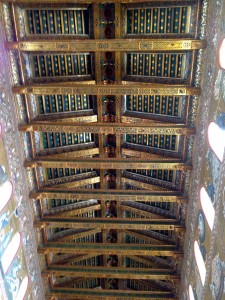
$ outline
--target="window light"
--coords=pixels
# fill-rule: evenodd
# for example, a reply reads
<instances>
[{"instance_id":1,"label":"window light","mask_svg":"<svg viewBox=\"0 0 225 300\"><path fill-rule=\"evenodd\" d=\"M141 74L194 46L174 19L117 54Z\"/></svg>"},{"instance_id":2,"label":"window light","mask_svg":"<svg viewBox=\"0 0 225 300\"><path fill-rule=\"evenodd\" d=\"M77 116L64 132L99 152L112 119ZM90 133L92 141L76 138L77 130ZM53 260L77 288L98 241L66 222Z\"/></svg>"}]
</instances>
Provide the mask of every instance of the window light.
<instances>
[{"instance_id":1,"label":"window light","mask_svg":"<svg viewBox=\"0 0 225 300\"><path fill-rule=\"evenodd\" d=\"M202 285L204 286L206 274L206 269L205 265L200 249L197 241L195 241L194 245L194 249L195 257L198 268L200 274L201 282L202 280Z\"/></svg>"},{"instance_id":2,"label":"window light","mask_svg":"<svg viewBox=\"0 0 225 300\"><path fill-rule=\"evenodd\" d=\"M17 253L20 246L21 241L21 237L20 233L17 232L13 237L11 241L10 241L1 258L1 263L4 274L5 273L7 272L13 260Z\"/></svg>"},{"instance_id":3,"label":"window light","mask_svg":"<svg viewBox=\"0 0 225 300\"><path fill-rule=\"evenodd\" d=\"M219 50L219 66L223 69L225 69L225 39L224 37L220 45Z\"/></svg>"},{"instance_id":4,"label":"window light","mask_svg":"<svg viewBox=\"0 0 225 300\"><path fill-rule=\"evenodd\" d=\"M18 293L16 297L16 300L23 300L25 295L27 291L29 280L28 276L26 276L23 280L20 286Z\"/></svg>"},{"instance_id":5,"label":"window light","mask_svg":"<svg viewBox=\"0 0 225 300\"><path fill-rule=\"evenodd\" d=\"M195 300L195 299L192 287L193 286L189 285L189 300Z\"/></svg>"},{"instance_id":6,"label":"window light","mask_svg":"<svg viewBox=\"0 0 225 300\"><path fill-rule=\"evenodd\" d=\"M200 191L200 200L203 211L209 226L211 230L212 230L214 222L215 213L215 209L214 208L211 200L205 188L203 186Z\"/></svg>"},{"instance_id":7,"label":"window light","mask_svg":"<svg viewBox=\"0 0 225 300\"><path fill-rule=\"evenodd\" d=\"M208 140L211 147L214 152L220 161L222 162L224 153L225 143L225 130L221 129L215 122L211 122L209 125L208 130Z\"/></svg>"},{"instance_id":8,"label":"window light","mask_svg":"<svg viewBox=\"0 0 225 300\"><path fill-rule=\"evenodd\" d=\"M12 195L13 187L12 183L9 181L7 181L1 185L0 188L0 213L6 205L10 199L11 195Z\"/></svg>"}]
</instances>

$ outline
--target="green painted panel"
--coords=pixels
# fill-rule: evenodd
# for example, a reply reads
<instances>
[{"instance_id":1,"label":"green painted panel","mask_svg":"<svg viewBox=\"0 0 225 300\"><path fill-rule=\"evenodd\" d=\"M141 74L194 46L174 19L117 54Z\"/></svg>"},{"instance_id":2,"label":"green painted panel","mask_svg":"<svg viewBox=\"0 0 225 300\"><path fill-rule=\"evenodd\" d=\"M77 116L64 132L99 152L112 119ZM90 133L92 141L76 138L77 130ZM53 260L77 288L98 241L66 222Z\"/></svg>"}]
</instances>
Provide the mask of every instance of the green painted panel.
<instances>
[{"instance_id":1,"label":"green painted panel","mask_svg":"<svg viewBox=\"0 0 225 300\"><path fill-rule=\"evenodd\" d=\"M127 75L138 76L142 77L145 76L150 77L173 78L184 78L184 70L186 58L186 53L147 53L143 54L131 53L127 53Z\"/></svg>"},{"instance_id":2,"label":"green painted panel","mask_svg":"<svg viewBox=\"0 0 225 300\"><path fill-rule=\"evenodd\" d=\"M138 134L126 134L126 142L133 143L131 144L143 145L155 148L158 148L170 150L176 151L177 137L176 135L160 135L154 134L156 135Z\"/></svg>"},{"instance_id":3,"label":"green painted panel","mask_svg":"<svg viewBox=\"0 0 225 300\"><path fill-rule=\"evenodd\" d=\"M189 29L188 25L190 22L188 11L192 10L190 6L163 6L165 7L129 8L127 10L127 19L126 34L160 34L181 34L188 33Z\"/></svg>"},{"instance_id":4,"label":"green painted panel","mask_svg":"<svg viewBox=\"0 0 225 300\"><path fill-rule=\"evenodd\" d=\"M26 10L26 14L28 23L28 33L31 35L41 34L52 35L89 35L89 12L87 8L79 9L53 9L47 8L45 9L39 9L41 10L34 9L30 9Z\"/></svg>"},{"instance_id":5,"label":"green painted panel","mask_svg":"<svg viewBox=\"0 0 225 300\"><path fill-rule=\"evenodd\" d=\"M46 54L30 55L31 60L33 63L34 77L52 77L64 76L87 75L91 75L91 62L90 53L86 54Z\"/></svg>"},{"instance_id":6,"label":"green painted panel","mask_svg":"<svg viewBox=\"0 0 225 300\"><path fill-rule=\"evenodd\" d=\"M146 113L156 114L160 115L177 116L181 113L180 110L181 97L167 96L143 96L127 95L126 98L126 109L129 111L136 111Z\"/></svg>"}]
</instances>

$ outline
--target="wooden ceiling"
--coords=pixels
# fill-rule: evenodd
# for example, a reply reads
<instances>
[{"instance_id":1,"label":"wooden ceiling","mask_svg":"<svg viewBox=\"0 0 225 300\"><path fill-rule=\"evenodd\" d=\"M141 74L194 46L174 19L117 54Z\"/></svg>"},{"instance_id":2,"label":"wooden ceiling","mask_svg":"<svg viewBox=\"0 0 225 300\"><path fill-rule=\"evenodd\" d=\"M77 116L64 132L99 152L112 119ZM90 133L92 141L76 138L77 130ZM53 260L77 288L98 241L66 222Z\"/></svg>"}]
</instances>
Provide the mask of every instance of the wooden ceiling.
<instances>
[{"instance_id":1,"label":"wooden ceiling","mask_svg":"<svg viewBox=\"0 0 225 300\"><path fill-rule=\"evenodd\" d=\"M193 104L200 94L200 89L194 85L197 53L206 45L199 37L199 21L201 10L201 1L139 1L113 1L105 4L100 1L33 1L19 0L7 3L12 22L14 39L7 43L8 49L17 59L19 81L14 87L21 137L24 143L25 165L33 189L29 195L34 209L34 225L37 235L38 249L47 299L179 299L179 293L185 226L185 217L188 200L187 192L191 170L191 156L195 126L196 108Z\"/></svg>"}]
</instances>

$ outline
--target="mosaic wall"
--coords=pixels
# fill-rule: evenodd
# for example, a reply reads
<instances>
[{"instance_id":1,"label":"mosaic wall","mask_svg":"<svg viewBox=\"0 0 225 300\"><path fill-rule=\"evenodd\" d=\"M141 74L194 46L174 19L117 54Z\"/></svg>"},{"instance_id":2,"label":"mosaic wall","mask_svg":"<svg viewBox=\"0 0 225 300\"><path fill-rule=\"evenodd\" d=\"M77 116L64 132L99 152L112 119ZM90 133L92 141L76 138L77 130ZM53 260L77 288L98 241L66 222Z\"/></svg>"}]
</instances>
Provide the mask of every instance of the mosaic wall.
<instances>
[{"instance_id":1,"label":"mosaic wall","mask_svg":"<svg viewBox=\"0 0 225 300\"><path fill-rule=\"evenodd\" d=\"M225 85L225 72L219 69L217 53L220 42L225 33L223 24L225 19L224 8L224 1L209 2L207 25L207 35L206 35L208 47L203 54L203 61L209 61L203 69L203 73L201 85L202 89L201 104L199 110L198 120L199 125L195 143L195 154L193 164L195 167L190 190L190 194L194 201L190 205L188 213L188 221L191 225L186 234L186 247L185 262L183 266L182 286L183 290L181 299L189 299L189 285L191 285L193 290L194 299L225 299L225 291L224 287L225 273L225 237L224 232L225 218L225 191L224 187L225 179L224 173L225 167L225 161L220 162L216 155L209 144L207 131L210 122L215 122L224 131L225 130L224 123L225 101L224 89ZM200 190L203 186L206 189L215 212L214 225L211 230L202 206L200 202ZM194 253L194 242L197 241L206 269L205 281L203 285ZM221 139L225 139L225 135L222 132ZM214 212L211 210L210 215Z\"/></svg>"}]
</instances>

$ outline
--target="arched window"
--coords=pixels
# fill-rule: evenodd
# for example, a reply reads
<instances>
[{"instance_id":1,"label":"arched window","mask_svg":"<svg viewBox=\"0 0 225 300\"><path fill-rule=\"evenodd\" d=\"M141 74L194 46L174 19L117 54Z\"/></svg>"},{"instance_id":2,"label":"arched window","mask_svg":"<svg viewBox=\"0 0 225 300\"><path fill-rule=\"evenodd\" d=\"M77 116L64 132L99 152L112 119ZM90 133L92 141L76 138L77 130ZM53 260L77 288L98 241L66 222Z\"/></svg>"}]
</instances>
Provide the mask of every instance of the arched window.
<instances>
[{"instance_id":1,"label":"arched window","mask_svg":"<svg viewBox=\"0 0 225 300\"><path fill-rule=\"evenodd\" d=\"M224 153L225 143L225 130L221 129L215 122L211 122L209 125L208 130L208 140L211 147L214 152L220 161L222 162Z\"/></svg>"},{"instance_id":2,"label":"arched window","mask_svg":"<svg viewBox=\"0 0 225 300\"><path fill-rule=\"evenodd\" d=\"M206 273L206 269L205 265L200 249L197 241L195 241L194 245L194 249L195 257L198 268L200 274L201 282L202 280L202 284L204 287Z\"/></svg>"},{"instance_id":3,"label":"arched window","mask_svg":"<svg viewBox=\"0 0 225 300\"><path fill-rule=\"evenodd\" d=\"M6 205L10 199L11 195L12 195L13 187L12 183L9 181L7 181L3 183L0 187L0 213Z\"/></svg>"},{"instance_id":4,"label":"arched window","mask_svg":"<svg viewBox=\"0 0 225 300\"><path fill-rule=\"evenodd\" d=\"M214 222L215 213L215 209L214 208L211 200L205 188L203 186L200 190L200 200L203 211L209 226L211 230L212 230Z\"/></svg>"},{"instance_id":5,"label":"arched window","mask_svg":"<svg viewBox=\"0 0 225 300\"><path fill-rule=\"evenodd\" d=\"M193 286L189 285L189 300L195 300L195 299L192 287Z\"/></svg>"},{"instance_id":6,"label":"arched window","mask_svg":"<svg viewBox=\"0 0 225 300\"><path fill-rule=\"evenodd\" d=\"M223 69L225 69L225 39L224 37L220 45L219 50L219 66Z\"/></svg>"},{"instance_id":7,"label":"arched window","mask_svg":"<svg viewBox=\"0 0 225 300\"><path fill-rule=\"evenodd\" d=\"M13 237L9 243L3 254L1 258L1 263L4 274L7 272L11 264L19 249L21 242L21 234L17 232Z\"/></svg>"},{"instance_id":8,"label":"arched window","mask_svg":"<svg viewBox=\"0 0 225 300\"><path fill-rule=\"evenodd\" d=\"M26 294L28 287L29 279L27 275L23 280L20 286L18 293L16 297L16 300L23 300Z\"/></svg>"}]
</instances>

